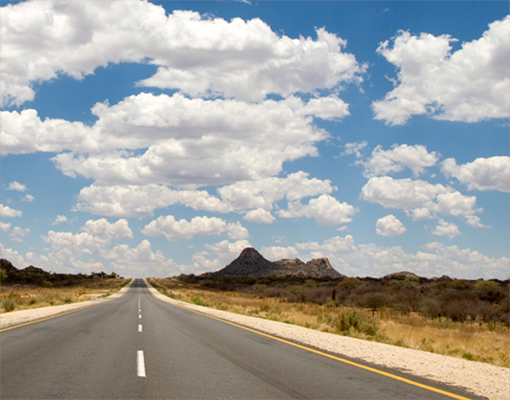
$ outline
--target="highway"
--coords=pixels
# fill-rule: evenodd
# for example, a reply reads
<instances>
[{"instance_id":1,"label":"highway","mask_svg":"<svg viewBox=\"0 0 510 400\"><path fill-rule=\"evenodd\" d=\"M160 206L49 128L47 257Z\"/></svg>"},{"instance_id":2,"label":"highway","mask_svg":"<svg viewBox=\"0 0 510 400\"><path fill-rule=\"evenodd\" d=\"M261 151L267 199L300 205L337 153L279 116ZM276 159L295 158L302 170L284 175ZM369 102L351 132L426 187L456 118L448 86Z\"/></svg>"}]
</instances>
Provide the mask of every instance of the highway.
<instances>
[{"instance_id":1,"label":"highway","mask_svg":"<svg viewBox=\"0 0 510 400\"><path fill-rule=\"evenodd\" d=\"M158 300L151 295L142 280L136 280L124 296L107 303L79 310L68 314L7 330L0 334L0 358L1 364L0 399L306 399L430 399L475 398L456 388L440 385L396 371L379 369L428 387L421 387L335 360L313 352ZM430 390L428 386L439 389L442 393Z\"/></svg>"}]
</instances>

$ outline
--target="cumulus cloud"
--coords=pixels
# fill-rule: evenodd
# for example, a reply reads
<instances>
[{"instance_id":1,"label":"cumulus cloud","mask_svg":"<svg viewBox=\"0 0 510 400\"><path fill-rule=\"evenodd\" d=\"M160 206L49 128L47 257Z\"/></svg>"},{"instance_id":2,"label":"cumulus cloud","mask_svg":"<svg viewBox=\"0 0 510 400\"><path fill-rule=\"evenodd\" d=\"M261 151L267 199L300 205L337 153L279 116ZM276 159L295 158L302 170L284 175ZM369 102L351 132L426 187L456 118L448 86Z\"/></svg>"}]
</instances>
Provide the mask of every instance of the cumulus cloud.
<instances>
[{"instance_id":1,"label":"cumulus cloud","mask_svg":"<svg viewBox=\"0 0 510 400\"><path fill-rule=\"evenodd\" d=\"M441 165L441 170L446 177L453 177L459 180L461 183L466 184L469 190L498 190L504 192L510 192L510 157L506 156L497 156L488 158L478 158L472 162L458 166L454 158L449 158L443 161Z\"/></svg>"},{"instance_id":2,"label":"cumulus cloud","mask_svg":"<svg viewBox=\"0 0 510 400\"><path fill-rule=\"evenodd\" d=\"M13 190L22 192L27 190L26 187L27 186L16 181L12 181L6 189L7 190Z\"/></svg>"},{"instance_id":3,"label":"cumulus cloud","mask_svg":"<svg viewBox=\"0 0 510 400\"><path fill-rule=\"evenodd\" d=\"M274 222L275 218L270 212L262 208L257 208L246 213L244 217L244 219L250 222L259 223L270 224Z\"/></svg>"},{"instance_id":4,"label":"cumulus cloud","mask_svg":"<svg viewBox=\"0 0 510 400\"><path fill-rule=\"evenodd\" d=\"M509 258L505 257L497 258L488 257L469 249L460 249L456 246L448 246L435 242L425 245L422 250L412 254L405 251L399 246L387 247L371 244L357 244L351 234L344 237L335 237L328 239L321 243L312 241L304 243L297 243L286 248L274 247L264 248L264 255L270 256L274 250L277 259L281 254L287 254L293 258L298 257L304 261L319 257L327 257L336 270L349 276L367 276L380 277L390 273L404 270L413 272L421 276L430 277L446 275L467 279L476 279L481 277L487 279L497 278L502 279L507 279Z\"/></svg>"},{"instance_id":5,"label":"cumulus cloud","mask_svg":"<svg viewBox=\"0 0 510 400\"><path fill-rule=\"evenodd\" d=\"M55 225L66 222L68 221L67 217L63 215L58 215L55 219L52 225Z\"/></svg>"},{"instance_id":6,"label":"cumulus cloud","mask_svg":"<svg viewBox=\"0 0 510 400\"><path fill-rule=\"evenodd\" d=\"M395 216L391 214L377 220L376 227L376 234L387 237L397 236L403 234L406 230L402 223Z\"/></svg>"},{"instance_id":7,"label":"cumulus cloud","mask_svg":"<svg viewBox=\"0 0 510 400\"><path fill-rule=\"evenodd\" d=\"M10 229L11 225L11 223L5 223L0 221L0 230L6 232Z\"/></svg>"},{"instance_id":8,"label":"cumulus cloud","mask_svg":"<svg viewBox=\"0 0 510 400\"><path fill-rule=\"evenodd\" d=\"M391 208L402 209L413 215L414 220L434 217L438 214L449 216L462 217L473 223L476 212L481 212L482 208L476 208L476 196L465 196L451 188L438 184L431 184L425 181L406 179L394 179L390 177L372 177L362 189L361 198L371 202L380 204L385 208Z\"/></svg>"},{"instance_id":9,"label":"cumulus cloud","mask_svg":"<svg viewBox=\"0 0 510 400\"><path fill-rule=\"evenodd\" d=\"M273 207L274 203L282 199L294 200L325 193L330 193L336 189L329 180L310 179L307 173L300 171L284 177L271 177L253 181L246 181L220 187L217 191L218 197L205 190L180 190L172 189L164 185L153 184L145 185L125 185L103 186L94 184L81 190L78 196L78 200L75 210L89 212L94 214L119 217L139 217L152 216L155 209L167 207L176 204L181 204L196 210L226 213L233 211L240 212L250 210L246 219L254 222L258 221L270 224L274 219L269 212ZM255 211L259 209L264 211Z\"/></svg>"},{"instance_id":10,"label":"cumulus cloud","mask_svg":"<svg viewBox=\"0 0 510 400\"><path fill-rule=\"evenodd\" d=\"M236 223L231 223L227 224L227 229L229 238L235 240L241 240L249 238L249 234L248 230L244 227L242 225L239 221L234 222Z\"/></svg>"},{"instance_id":11,"label":"cumulus cloud","mask_svg":"<svg viewBox=\"0 0 510 400\"><path fill-rule=\"evenodd\" d=\"M318 154L314 144L327 138L329 134L312 124L312 120L294 107L290 102L269 100L256 104L227 100L188 99L179 94L155 96L151 94L143 93L128 98L113 106L104 104L96 105L93 110L99 118L94 126L66 129L66 123L61 121L58 129L53 128L53 120L40 121L34 110L3 112L2 122L3 153L24 153L38 151L71 151L59 154L53 158L56 166L65 174L72 177L79 175L96 180L101 185L119 185L160 183L175 186L223 185L245 180L256 180L280 174L284 162ZM28 113L35 122L25 121Z\"/></svg>"},{"instance_id":12,"label":"cumulus cloud","mask_svg":"<svg viewBox=\"0 0 510 400\"><path fill-rule=\"evenodd\" d=\"M30 234L31 230L28 228L23 229L23 228L18 227L14 227L11 232L10 235L11 241L18 242L22 242L24 237L25 237Z\"/></svg>"},{"instance_id":13,"label":"cumulus cloud","mask_svg":"<svg viewBox=\"0 0 510 400\"><path fill-rule=\"evenodd\" d=\"M287 96L293 93L336 88L347 82L360 82L366 66L360 65L352 54L342 51L347 42L322 28L316 30L316 39L302 37L295 39L275 34L268 25L258 18L246 21L236 17L229 22L219 18L202 17L198 12L176 10L167 16L162 7L143 1L124 2L28 2L2 7L2 97L4 104L21 104L34 98L33 83L46 81L65 74L76 79L92 74L97 67L120 62L149 63L159 67L155 75L139 82L140 86L178 89L192 96L222 95L250 101L261 101L270 93Z\"/></svg>"},{"instance_id":14,"label":"cumulus cloud","mask_svg":"<svg viewBox=\"0 0 510 400\"><path fill-rule=\"evenodd\" d=\"M383 150L380 144L372 151L371 156L367 161L356 162L364 166L365 170L363 175L366 177L373 177L401 171L405 168L409 168L416 177L423 174L426 167L434 166L438 161L438 157L435 152L429 153L424 145L419 145L410 146L406 144L399 145L394 144L391 150Z\"/></svg>"},{"instance_id":15,"label":"cumulus cloud","mask_svg":"<svg viewBox=\"0 0 510 400\"><path fill-rule=\"evenodd\" d=\"M310 200L308 204L304 205L298 200L289 202L287 210L280 210L278 213L279 216L285 218L294 218L301 217L314 218L317 223L322 226L332 226L347 223L353 220L351 217L358 211L355 207L345 202L341 203L336 199L326 194L324 194L316 198Z\"/></svg>"},{"instance_id":16,"label":"cumulus cloud","mask_svg":"<svg viewBox=\"0 0 510 400\"><path fill-rule=\"evenodd\" d=\"M218 192L223 201L230 203L234 209L241 210L254 208L269 211L273 208L273 203L284 198L290 201L294 201L306 197L329 193L333 192L336 188L332 186L329 180L320 180L316 178L308 179L309 174L301 171L287 175L288 176L282 178L278 177L271 177L262 179L255 181L249 181L239 182L219 188Z\"/></svg>"},{"instance_id":17,"label":"cumulus cloud","mask_svg":"<svg viewBox=\"0 0 510 400\"><path fill-rule=\"evenodd\" d=\"M31 202L35 200L34 196L33 196L29 194L28 194L23 197L22 201Z\"/></svg>"},{"instance_id":18,"label":"cumulus cloud","mask_svg":"<svg viewBox=\"0 0 510 400\"><path fill-rule=\"evenodd\" d=\"M453 223L449 223L441 219L433 232L434 235L442 236L446 236L450 239L452 239L457 236L460 235L460 232L457 225Z\"/></svg>"},{"instance_id":19,"label":"cumulus cloud","mask_svg":"<svg viewBox=\"0 0 510 400\"><path fill-rule=\"evenodd\" d=\"M367 146L368 142L364 141L362 142L358 142L348 143L345 145L345 149L343 153L341 154L342 156L354 154L357 158L361 158L362 157L361 150Z\"/></svg>"},{"instance_id":20,"label":"cumulus cloud","mask_svg":"<svg viewBox=\"0 0 510 400\"><path fill-rule=\"evenodd\" d=\"M135 217L139 218L154 215L154 210L167 207L176 204L181 204L197 210L226 213L234 210L232 206L204 190L175 190L163 185L150 184L141 186L133 185L126 185L104 186L93 185L84 188L80 191L75 211L85 211L93 214L117 217Z\"/></svg>"},{"instance_id":21,"label":"cumulus cloud","mask_svg":"<svg viewBox=\"0 0 510 400\"><path fill-rule=\"evenodd\" d=\"M0 215L5 218L6 217L20 217L22 216L22 212L0 204Z\"/></svg>"},{"instance_id":22,"label":"cumulus cloud","mask_svg":"<svg viewBox=\"0 0 510 400\"><path fill-rule=\"evenodd\" d=\"M197 235L218 235L228 230L229 237L235 239L244 239L248 237L248 232L239 222L228 224L222 219L214 217L195 217L188 221L184 219L176 220L174 216L170 215L166 216L161 216L147 224L142 230L142 233L148 236L158 237L163 234L169 240L190 239Z\"/></svg>"},{"instance_id":23,"label":"cumulus cloud","mask_svg":"<svg viewBox=\"0 0 510 400\"><path fill-rule=\"evenodd\" d=\"M510 106L510 61L508 54L510 43L510 20L508 16L502 20L491 23L480 39L463 43L462 48L452 53L450 43L455 40L448 35L434 36L425 32L418 36L413 36L409 32L399 31L390 46L389 40L381 43L377 51L398 69L396 87L381 100L372 104L376 119L383 120L390 125L404 125L412 115L424 114L436 119L452 121L475 122L492 118L508 118Z\"/></svg>"}]
</instances>

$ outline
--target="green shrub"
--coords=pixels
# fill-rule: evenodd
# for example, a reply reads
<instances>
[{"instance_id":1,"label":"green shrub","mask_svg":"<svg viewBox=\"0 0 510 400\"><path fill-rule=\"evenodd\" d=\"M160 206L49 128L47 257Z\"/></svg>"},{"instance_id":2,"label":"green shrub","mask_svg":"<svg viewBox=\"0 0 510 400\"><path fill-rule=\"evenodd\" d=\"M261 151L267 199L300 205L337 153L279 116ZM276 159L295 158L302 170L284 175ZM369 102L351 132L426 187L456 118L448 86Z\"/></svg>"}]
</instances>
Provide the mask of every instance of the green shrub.
<instances>
[{"instance_id":1,"label":"green shrub","mask_svg":"<svg viewBox=\"0 0 510 400\"><path fill-rule=\"evenodd\" d=\"M53 286L53 284L51 282L44 280L41 284L42 287L47 288L52 288Z\"/></svg>"},{"instance_id":2,"label":"green shrub","mask_svg":"<svg viewBox=\"0 0 510 400\"><path fill-rule=\"evenodd\" d=\"M7 273L4 269L0 269L0 281L3 281L7 279L8 278L8 274Z\"/></svg>"},{"instance_id":3,"label":"green shrub","mask_svg":"<svg viewBox=\"0 0 510 400\"><path fill-rule=\"evenodd\" d=\"M375 319L360 312L355 310L341 311L332 321L331 325L339 332L347 332L351 330L351 329L357 332L371 336L375 336L378 332L379 328Z\"/></svg>"},{"instance_id":4,"label":"green shrub","mask_svg":"<svg viewBox=\"0 0 510 400\"><path fill-rule=\"evenodd\" d=\"M28 303L29 305L33 305L37 303L37 300L35 298L31 298Z\"/></svg>"},{"instance_id":5,"label":"green shrub","mask_svg":"<svg viewBox=\"0 0 510 400\"><path fill-rule=\"evenodd\" d=\"M73 301L71 297L67 297L63 299L63 303L68 304L72 303Z\"/></svg>"},{"instance_id":6,"label":"green shrub","mask_svg":"<svg viewBox=\"0 0 510 400\"><path fill-rule=\"evenodd\" d=\"M191 299L194 304L202 306L205 305L204 301L199 297L194 297Z\"/></svg>"},{"instance_id":7,"label":"green shrub","mask_svg":"<svg viewBox=\"0 0 510 400\"><path fill-rule=\"evenodd\" d=\"M16 307L17 305L14 299L9 298L2 300L2 308L7 312L13 311Z\"/></svg>"}]
</instances>

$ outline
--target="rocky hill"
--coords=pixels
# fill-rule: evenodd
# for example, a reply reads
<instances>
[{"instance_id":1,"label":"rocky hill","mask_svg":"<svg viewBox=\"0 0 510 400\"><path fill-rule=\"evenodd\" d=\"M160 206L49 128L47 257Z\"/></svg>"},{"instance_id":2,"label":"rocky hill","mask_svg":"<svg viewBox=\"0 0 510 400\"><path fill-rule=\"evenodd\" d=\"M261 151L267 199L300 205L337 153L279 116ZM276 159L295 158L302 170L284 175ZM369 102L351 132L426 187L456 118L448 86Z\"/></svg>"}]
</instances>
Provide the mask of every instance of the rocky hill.
<instances>
[{"instance_id":1,"label":"rocky hill","mask_svg":"<svg viewBox=\"0 0 510 400\"><path fill-rule=\"evenodd\" d=\"M320 278L328 276L335 278L339 278L344 276L335 270L330 264L328 258L322 258L314 259L306 263L298 259L284 259L274 262L265 259L258 251L253 248L246 248L241 252L240 256L233 261L229 265L218 271L211 275L224 276L303 276L313 278Z\"/></svg>"}]
</instances>

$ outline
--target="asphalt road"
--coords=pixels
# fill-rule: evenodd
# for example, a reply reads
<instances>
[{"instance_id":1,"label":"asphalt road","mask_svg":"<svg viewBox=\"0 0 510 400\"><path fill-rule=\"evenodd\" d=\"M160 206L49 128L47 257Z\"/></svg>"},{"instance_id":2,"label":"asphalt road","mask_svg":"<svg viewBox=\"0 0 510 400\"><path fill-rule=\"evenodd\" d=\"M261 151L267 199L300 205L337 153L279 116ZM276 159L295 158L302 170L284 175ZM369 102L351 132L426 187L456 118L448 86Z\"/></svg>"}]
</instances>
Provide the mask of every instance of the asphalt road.
<instances>
[{"instance_id":1,"label":"asphalt road","mask_svg":"<svg viewBox=\"0 0 510 400\"><path fill-rule=\"evenodd\" d=\"M453 395L470 396L459 390L404 375L397 371L387 371L423 384L434 386L452 395L439 393L350 365L157 300L150 294L142 280L136 280L126 295L110 302L46 320L2 332L0 338L0 399L288 399L451 399Z\"/></svg>"}]
</instances>

